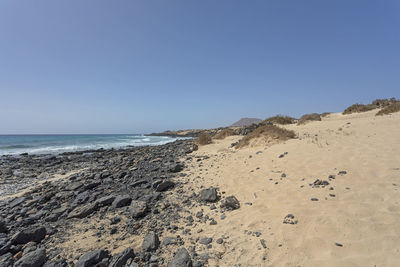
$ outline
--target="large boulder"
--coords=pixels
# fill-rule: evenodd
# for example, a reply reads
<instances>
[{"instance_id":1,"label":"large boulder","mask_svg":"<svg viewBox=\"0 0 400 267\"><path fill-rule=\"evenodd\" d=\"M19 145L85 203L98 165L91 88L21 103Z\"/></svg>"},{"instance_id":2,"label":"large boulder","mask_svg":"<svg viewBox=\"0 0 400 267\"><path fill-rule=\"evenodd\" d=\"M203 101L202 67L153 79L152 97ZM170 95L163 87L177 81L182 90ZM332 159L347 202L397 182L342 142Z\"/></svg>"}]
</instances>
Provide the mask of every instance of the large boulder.
<instances>
[{"instance_id":1,"label":"large boulder","mask_svg":"<svg viewBox=\"0 0 400 267\"><path fill-rule=\"evenodd\" d=\"M99 263L104 259L109 258L109 252L106 250L97 250L95 251L89 252L83 255L78 261L75 265L75 267L90 267L95 265Z\"/></svg>"},{"instance_id":2,"label":"large boulder","mask_svg":"<svg viewBox=\"0 0 400 267\"><path fill-rule=\"evenodd\" d=\"M209 189L205 189L201 190L200 195L200 200L206 202L216 202L217 200L217 192L215 188L207 188Z\"/></svg>"},{"instance_id":3,"label":"large boulder","mask_svg":"<svg viewBox=\"0 0 400 267\"><path fill-rule=\"evenodd\" d=\"M180 248L173 258L169 264L168 262L168 267L192 267L192 262L191 258L189 254L185 248Z\"/></svg>"},{"instance_id":4,"label":"large boulder","mask_svg":"<svg viewBox=\"0 0 400 267\"><path fill-rule=\"evenodd\" d=\"M122 252L113 256L111 261L109 265L109 267L123 267L129 259L136 257L132 248L127 248Z\"/></svg>"},{"instance_id":5,"label":"large boulder","mask_svg":"<svg viewBox=\"0 0 400 267\"><path fill-rule=\"evenodd\" d=\"M145 237L142 244L142 251L145 252L151 252L156 251L159 246L160 242L158 236L153 232L149 232Z\"/></svg>"},{"instance_id":6,"label":"large boulder","mask_svg":"<svg viewBox=\"0 0 400 267\"><path fill-rule=\"evenodd\" d=\"M19 260L15 262L14 267L42 267L46 261L46 253L44 249L36 249L36 250L23 255Z\"/></svg>"},{"instance_id":7,"label":"large boulder","mask_svg":"<svg viewBox=\"0 0 400 267\"><path fill-rule=\"evenodd\" d=\"M38 226L40 227L34 227L23 230L16 233L11 239L11 243L14 244L25 244L31 241L33 241L37 243L39 243L45 238L46 234L46 228L42 226Z\"/></svg>"}]
</instances>

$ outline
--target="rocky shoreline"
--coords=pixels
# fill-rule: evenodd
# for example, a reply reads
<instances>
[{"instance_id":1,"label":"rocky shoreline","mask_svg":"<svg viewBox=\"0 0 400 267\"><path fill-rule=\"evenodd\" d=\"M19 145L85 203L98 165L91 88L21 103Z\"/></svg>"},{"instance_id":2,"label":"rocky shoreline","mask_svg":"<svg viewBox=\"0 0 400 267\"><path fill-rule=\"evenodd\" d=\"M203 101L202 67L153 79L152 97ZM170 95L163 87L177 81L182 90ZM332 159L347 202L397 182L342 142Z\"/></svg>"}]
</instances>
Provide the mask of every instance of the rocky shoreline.
<instances>
[{"instance_id":1,"label":"rocky shoreline","mask_svg":"<svg viewBox=\"0 0 400 267\"><path fill-rule=\"evenodd\" d=\"M221 210L238 209L240 205L236 198L232 196L220 201L220 197L215 189L204 189L200 192L188 191L183 189L185 167L193 161L199 161L189 155L198 148L193 140L182 140L159 146L122 149L101 150L61 154L57 156L40 156L22 155L18 157L1 157L0 162L2 191L11 183L16 184L14 192L33 184L21 195L0 199L0 266L169 266L204 266L210 255L197 255L195 246L197 242L210 244L209 240L195 240L190 244L185 244L181 235L189 235L195 218L200 223L214 223L214 219L195 214L187 216L193 207L212 204L219 201ZM57 175L61 175L59 179L50 179Z\"/></svg>"}]
</instances>

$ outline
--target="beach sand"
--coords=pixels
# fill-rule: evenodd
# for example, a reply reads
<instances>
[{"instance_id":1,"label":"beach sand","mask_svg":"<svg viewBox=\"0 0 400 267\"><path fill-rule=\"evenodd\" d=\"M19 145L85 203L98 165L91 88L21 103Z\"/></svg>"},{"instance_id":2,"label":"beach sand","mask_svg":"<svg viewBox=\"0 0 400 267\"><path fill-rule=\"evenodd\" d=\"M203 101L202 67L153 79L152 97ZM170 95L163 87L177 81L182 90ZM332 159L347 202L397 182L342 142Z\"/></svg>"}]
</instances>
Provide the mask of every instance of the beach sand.
<instances>
[{"instance_id":1,"label":"beach sand","mask_svg":"<svg viewBox=\"0 0 400 267\"><path fill-rule=\"evenodd\" d=\"M224 213L228 216L223 221L216 212L205 208L205 213L215 217L218 225L200 224L195 226L190 238L194 239L203 237L224 238L224 243L220 245L213 242L213 248L203 250L214 252L221 259L208 261L211 266L400 266L400 113L384 116L375 116L376 111L348 115L332 114L319 121L311 122L304 125L290 125L285 127L295 131L299 138L270 146L259 144L237 150L230 145L241 138L237 136L228 137L224 140L215 140L213 144L202 146L194 153L193 157L209 156L198 162L193 160L187 172L188 176L181 179L189 181L187 187L198 191L202 188L216 187L227 196L235 195L241 204L240 209ZM298 224L283 224L284 217L289 214L293 214ZM310 186L317 179L329 181L329 185L317 188ZM262 245L260 239L265 240L266 249ZM328 179L329 175L335 175L334 179ZM346 174L338 175L344 170ZM311 201L313 197L319 201Z\"/></svg>"}]
</instances>

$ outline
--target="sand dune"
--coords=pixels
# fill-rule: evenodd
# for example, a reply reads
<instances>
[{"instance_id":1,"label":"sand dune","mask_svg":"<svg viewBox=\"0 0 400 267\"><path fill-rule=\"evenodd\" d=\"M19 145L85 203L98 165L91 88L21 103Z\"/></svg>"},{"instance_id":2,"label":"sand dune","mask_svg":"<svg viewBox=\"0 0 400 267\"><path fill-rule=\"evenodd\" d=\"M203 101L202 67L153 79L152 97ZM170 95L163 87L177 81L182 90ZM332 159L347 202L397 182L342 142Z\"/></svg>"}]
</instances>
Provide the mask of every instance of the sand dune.
<instances>
[{"instance_id":1,"label":"sand dune","mask_svg":"<svg viewBox=\"0 0 400 267\"><path fill-rule=\"evenodd\" d=\"M211 236L217 238L224 236L226 241L224 245L215 245L212 250L220 254L220 260L209 262L211 266L400 266L400 133L400 113L386 116L374 117L376 111L347 115L331 114L319 122L311 122L302 126L290 125L286 127L295 131L300 138L267 147L262 145L236 150L229 145L238 140L238 136L229 137L224 140L217 140L212 144L200 147L195 156L208 155L208 159L193 163L188 173L191 186L204 187L215 186L228 195L234 195L241 201L241 209L227 213L227 219L216 218L218 225L202 225L196 237ZM289 214L293 214L298 224L283 224L284 217ZM317 179L328 181L329 185L317 188L310 186ZM265 239L266 249L262 245L260 239ZM334 179L328 179L329 175L335 175ZM347 173L339 175L340 170ZM313 197L319 201L311 201Z\"/></svg>"}]
</instances>

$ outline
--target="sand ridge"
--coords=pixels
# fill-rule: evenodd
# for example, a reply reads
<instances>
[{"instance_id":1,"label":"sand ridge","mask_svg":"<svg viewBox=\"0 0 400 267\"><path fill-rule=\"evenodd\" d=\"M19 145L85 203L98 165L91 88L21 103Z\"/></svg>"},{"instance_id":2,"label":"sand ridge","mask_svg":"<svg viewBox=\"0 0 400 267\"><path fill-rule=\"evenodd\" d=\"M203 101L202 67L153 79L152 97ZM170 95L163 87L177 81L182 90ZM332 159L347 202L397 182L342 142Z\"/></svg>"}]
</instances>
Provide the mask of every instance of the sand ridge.
<instances>
[{"instance_id":1,"label":"sand ridge","mask_svg":"<svg viewBox=\"0 0 400 267\"><path fill-rule=\"evenodd\" d=\"M216 244L208 251L219 252L219 258L208 261L211 266L400 266L399 250L400 222L400 113L381 117L374 116L376 111L363 113L347 115L333 114L324 117L322 121L311 122L304 125L289 125L284 127L295 131L299 138L270 146L260 145L237 150L231 147L231 143L238 141L241 137L235 136L220 140L215 140L213 144L202 146L194 153L193 157L205 157L200 161L193 161L187 173L190 186L195 188L216 187L227 195L235 195L241 202L241 209L226 213L227 217L223 220L216 216L217 225L204 224L197 226L200 230L193 232L192 239L207 236L215 238L224 237L225 242L221 245ZM284 217L289 214L293 214L298 224L283 224ZM310 186L317 179L328 181L329 185L317 188ZM265 242L267 249L261 243L261 238Z\"/></svg>"}]
</instances>

